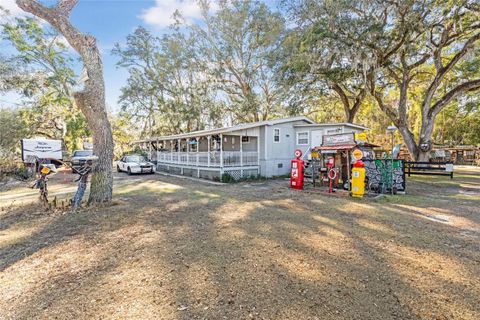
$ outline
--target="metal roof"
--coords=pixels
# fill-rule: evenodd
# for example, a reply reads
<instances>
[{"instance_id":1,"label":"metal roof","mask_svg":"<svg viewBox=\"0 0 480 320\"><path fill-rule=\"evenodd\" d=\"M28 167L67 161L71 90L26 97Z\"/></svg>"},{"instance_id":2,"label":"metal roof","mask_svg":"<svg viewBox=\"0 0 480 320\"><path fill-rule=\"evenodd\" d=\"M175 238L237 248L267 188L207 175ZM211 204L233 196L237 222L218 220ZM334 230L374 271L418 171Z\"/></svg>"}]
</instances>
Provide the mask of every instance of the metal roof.
<instances>
[{"instance_id":1,"label":"metal roof","mask_svg":"<svg viewBox=\"0 0 480 320\"><path fill-rule=\"evenodd\" d=\"M358 146L355 144L343 144L345 145L340 145L322 146L316 147L312 150L321 150L319 151L326 150L349 150L354 148Z\"/></svg>"},{"instance_id":2,"label":"metal roof","mask_svg":"<svg viewBox=\"0 0 480 320\"><path fill-rule=\"evenodd\" d=\"M201 136L217 134L225 133L254 128L262 126L280 124L289 122L300 121L304 121L310 124L314 124L314 121L306 117L302 116L297 116L299 117L294 117L263 121L250 123L244 123L229 127L203 130L195 131L186 133L174 135L154 137L148 139L138 140L131 143L139 143L152 141L163 140L172 140L186 138L191 138Z\"/></svg>"},{"instance_id":3,"label":"metal roof","mask_svg":"<svg viewBox=\"0 0 480 320\"><path fill-rule=\"evenodd\" d=\"M304 124L294 125L294 127L314 127L319 126L317 127L334 126L344 126L361 129L363 130L367 130L368 128L364 126L357 124L356 124L344 122L340 123L320 123Z\"/></svg>"},{"instance_id":4,"label":"metal roof","mask_svg":"<svg viewBox=\"0 0 480 320\"><path fill-rule=\"evenodd\" d=\"M343 150L357 148L375 148L380 146L378 145L366 142L362 142L364 143L347 144L331 145L314 147L313 150Z\"/></svg>"}]
</instances>

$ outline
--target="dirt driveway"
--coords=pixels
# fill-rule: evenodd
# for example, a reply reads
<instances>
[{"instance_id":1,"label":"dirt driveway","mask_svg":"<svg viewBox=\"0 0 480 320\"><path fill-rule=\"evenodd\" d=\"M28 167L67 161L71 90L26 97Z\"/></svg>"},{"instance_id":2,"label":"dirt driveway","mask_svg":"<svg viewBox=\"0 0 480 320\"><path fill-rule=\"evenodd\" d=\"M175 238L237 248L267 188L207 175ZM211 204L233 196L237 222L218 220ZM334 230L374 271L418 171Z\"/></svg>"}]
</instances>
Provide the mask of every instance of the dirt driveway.
<instances>
[{"instance_id":1,"label":"dirt driveway","mask_svg":"<svg viewBox=\"0 0 480 320\"><path fill-rule=\"evenodd\" d=\"M36 197L22 188L0 193L0 315L1 319L260 319L480 319L480 169L461 168L455 179L422 177L408 180L409 195L389 197L376 202L329 197L325 195L289 190L285 181L216 186L183 179L157 175L128 177L116 174L115 203L109 208L84 210L75 214L44 214L31 202ZM68 198L75 186L60 175L50 190Z\"/></svg>"}]
</instances>

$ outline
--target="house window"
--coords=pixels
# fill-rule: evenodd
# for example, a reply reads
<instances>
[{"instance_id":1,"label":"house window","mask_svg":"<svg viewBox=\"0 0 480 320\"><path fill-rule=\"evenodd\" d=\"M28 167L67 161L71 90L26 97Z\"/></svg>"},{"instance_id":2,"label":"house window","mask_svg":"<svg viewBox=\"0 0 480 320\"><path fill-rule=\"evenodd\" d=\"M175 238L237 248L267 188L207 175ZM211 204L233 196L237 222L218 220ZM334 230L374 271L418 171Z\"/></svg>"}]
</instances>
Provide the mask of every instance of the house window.
<instances>
[{"instance_id":1,"label":"house window","mask_svg":"<svg viewBox=\"0 0 480 320\"><path fill-rule=\"evenodd\" d=\"M279 141L280 143L280 129L276 128L274 130L273 141L278 143Z\"/></svg>"},{"instance_id":2,"label":"house window","mask_svg":"<svg viewBox=\"0 0 480 320\"><path fill-rule=\"evenodd\" d=\"M250 141L250 137L248 136L242 136L242 143L249 143Z\"/></svg>"},{"instance_id":3,"label":"house window","mask_svg":"<svg viewBox=\"0 0 480 320\"><path fill-rule=\"evenodd\" d=\"M309 143L309 133L307 132L298 132L297 135L297 145L308 145Z\"/></svg>"}]
</instances>

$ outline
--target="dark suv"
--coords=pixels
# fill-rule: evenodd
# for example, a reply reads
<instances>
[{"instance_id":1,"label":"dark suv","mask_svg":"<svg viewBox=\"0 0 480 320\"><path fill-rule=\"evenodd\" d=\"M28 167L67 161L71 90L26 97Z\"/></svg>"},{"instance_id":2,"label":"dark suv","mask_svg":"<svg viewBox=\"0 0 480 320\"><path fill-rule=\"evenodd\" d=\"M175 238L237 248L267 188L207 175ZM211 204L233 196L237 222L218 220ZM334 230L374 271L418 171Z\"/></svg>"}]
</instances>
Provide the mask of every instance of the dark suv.
<instances>
[{"instance_id":1,"label":"dark suv","mask_svg":"<svg viewBox=\"0 0 480 320\"><path fill-rule=\"evenodd\" d=\"M75 150L72 155L71 160L72 167L75 169L78 169L82 167L88 159L89 161L93 155L93 151L91 150Z\"/></svg>"}]
</instances>

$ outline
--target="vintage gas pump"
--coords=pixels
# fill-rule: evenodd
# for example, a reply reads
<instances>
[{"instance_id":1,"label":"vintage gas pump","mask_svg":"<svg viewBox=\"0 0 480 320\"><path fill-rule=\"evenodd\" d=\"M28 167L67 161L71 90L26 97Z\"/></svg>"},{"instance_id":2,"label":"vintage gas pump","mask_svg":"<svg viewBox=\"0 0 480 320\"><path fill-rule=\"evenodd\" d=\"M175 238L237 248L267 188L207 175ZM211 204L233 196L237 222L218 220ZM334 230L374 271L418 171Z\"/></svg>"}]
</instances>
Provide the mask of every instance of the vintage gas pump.
<instances>
[{"instance_id":1,"label":"vintage gas pump","mask_svg":"<svg viewBox=\"0 0 480 320\"><path fill-rule=\"evenodd\" d=\"M355 197L363 197L365 189L365 181L366 169L364 168L364 164L361 160L357 160L353 166L352 173L352 196Z\"/></svg>"},{"instance_id":2,"label":"vintage gas pump","mask_svg":"<svg viewBox=\"0 0 480 320\"><path fill-rule=\"evenodd\" d=\"M333 182L336 177L337 173L333 167L334 167L334 157L329 157L327 160L327 174L329 181L329 193L332 193L333 191Z\"/></svg>"},{"instance_id":3,"label":"vintage gas pump","mask_svg":"<svg viewBox=\"0 0 480 320\"><path fill-rule=\"evenodd\" d=\"M294 152L296 159L292 160L291 164L290 187L294 189L303 189L304 183L304 161L299 158L302 156L302 151L298 149Z\"/></svg>"}]
</instances>

